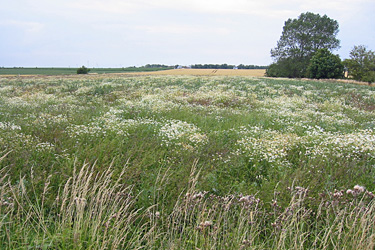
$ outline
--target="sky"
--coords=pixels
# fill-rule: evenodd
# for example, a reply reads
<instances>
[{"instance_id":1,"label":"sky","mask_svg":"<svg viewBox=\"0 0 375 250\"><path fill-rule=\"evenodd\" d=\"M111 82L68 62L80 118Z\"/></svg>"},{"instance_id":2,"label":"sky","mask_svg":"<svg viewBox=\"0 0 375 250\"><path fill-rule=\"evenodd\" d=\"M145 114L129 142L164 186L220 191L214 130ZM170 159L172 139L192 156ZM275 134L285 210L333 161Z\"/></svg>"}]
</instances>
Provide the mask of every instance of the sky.
<instances>
[{"instance_id":1,"label":"sky","mask_svg":"<svg viewBox=\"0 0 375 250\"><path fill-rule=\"evenodd\" d=\"M272 61L270 50L275 47L281 35L284 22L290 18L297 18L301 13L310 12L327 16L338 21L340 28L337 38L341 41L341 48L335 51L342 59L349 58L349 52L356 45L364 45L371 50L375 50L375 0L238 0L79 0L0 0L0 67L79 67L83 65L87 67L117 67L140 66L147 64L185 65L210 63L221 64L269 65Z\"/></svg>"}]
</instances>

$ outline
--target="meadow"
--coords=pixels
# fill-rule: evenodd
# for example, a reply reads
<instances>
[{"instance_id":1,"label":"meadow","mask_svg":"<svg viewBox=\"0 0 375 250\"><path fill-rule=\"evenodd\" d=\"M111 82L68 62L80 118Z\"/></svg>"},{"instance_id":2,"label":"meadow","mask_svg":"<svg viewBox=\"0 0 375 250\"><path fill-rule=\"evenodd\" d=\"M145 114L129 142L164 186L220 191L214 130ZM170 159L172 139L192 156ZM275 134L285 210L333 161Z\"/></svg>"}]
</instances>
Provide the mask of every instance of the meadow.
<instances>
[{"instance_id":1,"label":"meadow","mask_svg":"<svg viewBox=\"0 0 375 250\"><path fill-rule=\"evenodd\" d=\"M197 76L161 75L129 76L111 75L68 77L0 77L0 249L373 249L375 245L375 196L372 192L375 188L375 91L372 87L337 82L302 80L259 78L243 76Z\"/></svg>"}]
</instances>

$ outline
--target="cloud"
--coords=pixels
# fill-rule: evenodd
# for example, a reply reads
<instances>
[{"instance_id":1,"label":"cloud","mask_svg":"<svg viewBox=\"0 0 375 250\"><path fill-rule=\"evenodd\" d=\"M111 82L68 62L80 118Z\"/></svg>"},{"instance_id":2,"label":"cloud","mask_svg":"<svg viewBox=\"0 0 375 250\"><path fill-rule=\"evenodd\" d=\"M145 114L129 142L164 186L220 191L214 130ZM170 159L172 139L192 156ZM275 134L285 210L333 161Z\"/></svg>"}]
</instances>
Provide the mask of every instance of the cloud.
<instances>
[{"instance_id":1,"label":"cloud","mask_svg":"<svg viewBox=\"0 0 375 250\"><path fill-rule=\"evenodd\" d=\"M165 24L163 25L147 25L135 26L134 29L138 30L142 30L148 33L154 33L161 34L159 33L172 34L180 35L193 34L210 34L223 35L223 36L231 34L231 30L225 27L211 27L203 26L197 27L196 25L182 24L184 25L172 24Z\"/></svg>"},{"instance_id":2,"label":"cloud","mask_svg":"<svg viewBox=\"0 0 375 250\"><path fill-rule=\"evenodd\" d=\"M24 31L25 33L29 34L33 34L40 33L43 29L46 26L42 23L38 22L33 22L14 20L6 20L0 22L0 26L7 27L15 28L16 29L20 29Z\"/></svg>"},{"instance_id":3,"label":"cloud","mask_svg":"<svg viewBox=\"0 0 375 250\"><path fill-rule=\"evenodd\" d=\"M68 5L66 5L66 8L74 9L79 10L83 12L92 12L90 11L99 12L103 12L119 14L127 14L134 13L138 11L141 11L143 6L141 5L136 1L130 1L108 0L103 1L97 0L82 0L80 1L75 1L72 3Z\"/></svg>"},{"instance_id":4,"label":"cloud","mask_svg":"<svg viewBox=\"0 0 375 250\"><path fill-rule=\"evenodd\" d=\"M356 44L365 44L374 49L374 38L370 35L375 24L371 17L375 4L374 0L290 0L284 1L274 0L145 0L5 0L0 11L0 31L2 35L0 42L0 52L9 54L8 58L2 57L3 61L18 61L18 65L22 65L22 53L37 65L43 60L53 61L60 53L65 59L65 64L71 64L81 58L98 62L139 64L162 61L166 63L179 63L180 60L189 63L212 62L223 62L251 64L266 64L270 61L269 50L275 45L281 33L284 22L289 18L296 18L302 13L308 11L321 14L325 14L339 22L341 30L339 34L343 47L348 48ZM15 60L16 53L20 54ZM42 56L35 56L37 52Z\"/></svg>"}]
</instances>

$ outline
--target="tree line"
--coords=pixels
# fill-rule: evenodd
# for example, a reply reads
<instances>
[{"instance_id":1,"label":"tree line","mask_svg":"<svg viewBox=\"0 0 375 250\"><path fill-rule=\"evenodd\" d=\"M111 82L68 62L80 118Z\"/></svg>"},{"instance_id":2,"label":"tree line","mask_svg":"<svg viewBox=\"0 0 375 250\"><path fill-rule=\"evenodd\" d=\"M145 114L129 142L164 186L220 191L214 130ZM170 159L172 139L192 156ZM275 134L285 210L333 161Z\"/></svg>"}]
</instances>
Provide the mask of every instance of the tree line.
<instances>
[{"instance_id":1,"label":"tree line","mask_svg":"<svg viewBox=\"0 0 375 250\"><path fill-rule=\"evenodd\" d=\"M195 64L191 66L191 68L196 69L234 69L232 68L241 69L265 69L268 67L266 66L248 65L241 64L237 65L219 64Z\"/></svg>"},{"instance_id":2,"label":"tree line","mask_svg":"<svg viewBox=\"0 0 375 250\"><path fill-rule=\"evenodd\" d=\"M320 79L325 78L343 78L345 70L351 78L356 80L370 82L375 82L375 53L367 48L363 45L354 46L350 53L350 58L342 61L339 56L331 52L339 48L340 42L336 37L339 30L339 25L337 21L330 18L326 15L322 16L309 12L301 14L297 19L289 19L285 22L281 36L275 48L271 50L271 56L274 61L266 71L266 76L275 77L304 78L304 77Z\"/></svg>"}]
</instances>

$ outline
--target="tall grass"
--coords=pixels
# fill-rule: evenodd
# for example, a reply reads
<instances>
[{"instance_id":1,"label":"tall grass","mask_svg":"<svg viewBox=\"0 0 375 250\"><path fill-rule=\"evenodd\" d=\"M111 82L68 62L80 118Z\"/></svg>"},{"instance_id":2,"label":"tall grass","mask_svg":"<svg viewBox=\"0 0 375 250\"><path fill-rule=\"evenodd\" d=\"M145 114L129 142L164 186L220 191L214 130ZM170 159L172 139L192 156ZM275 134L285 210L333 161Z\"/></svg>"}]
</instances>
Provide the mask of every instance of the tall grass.
<instances>
[{"instance_id":1,"label":"tall grass","mask_svg":"<svg viewBox=\"0 0 375 250\"><path fill-rule=\"evenodd\" d=\"M0 241L3 249L373 249L375 242L375 231L373 219L375 215L374 195L360 187L356 187L350 192L339 191L323 194L319 197L309 196L309 190L301 187L291 187L282 193L275 192L275 198L270 204L252 195L236 195L218 196L197 190L196 185L199 175L195 165L192 167L189 184L176 201L171 212L164 206L163 191L154 191L155 204L147 207L137 208L135 202L139 194L133 192L132 186L122 184L122 173L114 179L112 167L95 175L92 166L84 165L79 171L75 171L65 184L56 192L51 193L49 177L45 181L43 191L40 195L35 193L32 185L29 190L24 184L25 180L22 176L17 184L12 184L3 169L0 181L1 201ZM48 194L54 197L54 204L46 205L45 198ZM158 175L158 184L163 183L168 176ZM279 199L284 196L285 205L279 205Z\"/></svg>"}]
</instances>

